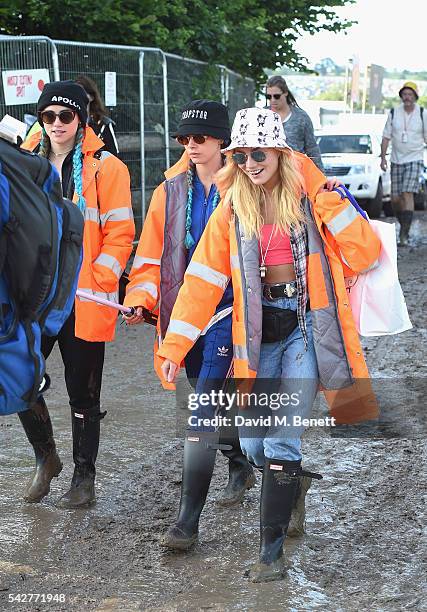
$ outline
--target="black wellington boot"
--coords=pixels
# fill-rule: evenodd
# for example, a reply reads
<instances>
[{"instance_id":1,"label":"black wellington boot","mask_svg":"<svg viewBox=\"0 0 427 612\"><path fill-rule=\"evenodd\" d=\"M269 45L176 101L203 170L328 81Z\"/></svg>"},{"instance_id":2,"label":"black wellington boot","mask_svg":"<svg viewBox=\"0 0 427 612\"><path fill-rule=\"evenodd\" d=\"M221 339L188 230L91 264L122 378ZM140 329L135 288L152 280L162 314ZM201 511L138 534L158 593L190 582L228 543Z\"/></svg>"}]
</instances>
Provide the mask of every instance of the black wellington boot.
<instances>
[{"instance_id":1,"label":"black wellington boot","mask_svg":"<svg viewBox=\"0 0 427 612\"><path fill-rule=\"evenodd\" d=\"M31 503L35 503L40 501L50 492L50 483L53 477L57 477L60 473L62 469L62 463L57 453L53 435L52 425L47 407L42 397L40 397L35 405L28 410L18 413L18 415L28 439L34 450L36 461L36 467L24 493L24 501Z\"/></svg>"},{"instance_id":2,"label":"black wellington boot","mask_svg":"<svg viewBox=\"0 0 427 612\"><path fill-rule=\"evenodd\" d=\"M95 503L95 464L98 452L100 433L100 420L105 417L106 412L101 413L98 406L91 409L78 411L71 407L72 421L73 449L73 458L75 467L70 489L60 498L56 504L58 508L68 509L83 508L88 507Z\"/></svg>"},{"instance_id":3,"label":"black wellington boot","mask_svg":"<svg viewBox=\"0 0 427 612\"><path fill-rule=\"evenodd\" d=\"M221 436L220 441L227 444L231 445L231 450L222 450L223 455L227 457L229 461L229 478L228 483L217 501L220 506L225 507L236 505L242 501L246 491L255 485L256 480L253 468L248 461L242 452L239 440L237 427L230 429L226 437Z\"/></svg>"},{"instance_id":4,"label":"black wellington boot","mask_svg":"<svg viewBox=\"0 0 427 612\"><path fill-rule=\"evenodd\" d=\"M196 432L187 434L184 445L184 451L180 507L176 524L170 528L159 543L165 547L180 550L188 550L196 543L198 536L199 519L205 503L213 472L218 444L218 433Z\"/></svg>"},{"instance_id":5,"label":"black wellington boot","mask_svg":"<svg viewBox=\"0 0 427 612\"><path fill-rule=\"evenodd\" d=\"M259 562L250 570L250 581L255 582L267 582L281 579L285 576L286 568L283 559L283 545L286 535L297 490L298 480L301 470L300 461L291 461L266 459L263 474L260 508L260 545Z\"/></svg>"}]
</instances>

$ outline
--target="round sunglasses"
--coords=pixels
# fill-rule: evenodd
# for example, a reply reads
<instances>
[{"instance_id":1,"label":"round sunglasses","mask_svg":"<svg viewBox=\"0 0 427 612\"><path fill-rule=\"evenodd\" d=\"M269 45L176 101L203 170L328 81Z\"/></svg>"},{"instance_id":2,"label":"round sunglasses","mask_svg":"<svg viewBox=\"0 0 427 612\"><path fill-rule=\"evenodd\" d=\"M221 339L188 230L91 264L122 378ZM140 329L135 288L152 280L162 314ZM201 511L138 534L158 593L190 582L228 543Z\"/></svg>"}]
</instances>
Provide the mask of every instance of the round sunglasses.
<instances>
[{"instance_id":1,"label":"round sunglasses","mask_svg":"<svg viewBox=\"0 0 427 612\"><path fill-rule=\"evenodd\" d=\"M190 135L188 136L178 136L176 139L180 144L186 146L189 144L191 138L197 144L204 144L208 138L208 136L198 135Z\"/></svg>"},{"instance_id":2,"label":"round sunglasses","mask_svg":"<svg viewBox=\"0 0 427 612\"><path fill-rule=\"evenodd\" d=\"M238 165L242 165L246 163L248 159L248 155L242 152L237 152L231 155L234 162ZM266 154L261 150L256 150L251 152L250 151L250 156L254 161L259 162L263 162L266 158Z\"/></svg>"},{"instance_id":3,"label":"round sunglasses","mask_svg":"<svg viewBox=\"0 0 427 612\"><path fill-rule=\"evenodd\" d=\"M53 124L58 116L61 123L66 124L70 124L74 119L76 115L76 111L68 110L61 110L58 114L53 111L49 110L47 111L43 111L39 113L39 117L43 123L48 124Z\"/></svg>"},{"instance_id":4,"label":"round sunglasses","mask_svg":"<svg viewBox=\"0 0 427 612\"><path fill-rule=\"evenodd\" d=\"M283 92L279 94L278 93L274 94L265 94L265 96L267 100L271 100L272 98L276 100L279 100L282 95L285 95L285 92Z\"/></svg>"}]
</instances>

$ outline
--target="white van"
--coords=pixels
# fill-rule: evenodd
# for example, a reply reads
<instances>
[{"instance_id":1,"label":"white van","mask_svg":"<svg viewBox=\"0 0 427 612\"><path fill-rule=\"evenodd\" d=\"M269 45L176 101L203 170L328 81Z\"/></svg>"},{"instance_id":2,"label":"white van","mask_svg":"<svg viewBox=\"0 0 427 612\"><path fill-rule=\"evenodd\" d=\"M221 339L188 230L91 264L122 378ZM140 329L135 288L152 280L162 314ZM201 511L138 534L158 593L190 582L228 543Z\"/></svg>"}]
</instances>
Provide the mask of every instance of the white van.
<instances>
[{"instance_id":1,"label":"white van","mask_svg":"<svg viewBox=\"0 0 427 612\"><path fill-rule=\"evenodd\" d=\"M316 132L316 136L327 177L336 176L350 191L366 211L370 217L379 217L383 207L383 201L390 199L391 188L390 171L383 172L380 167L380 149L382 134L369 128L336 126L328 127Z\"/></svg>"}]
</instances>

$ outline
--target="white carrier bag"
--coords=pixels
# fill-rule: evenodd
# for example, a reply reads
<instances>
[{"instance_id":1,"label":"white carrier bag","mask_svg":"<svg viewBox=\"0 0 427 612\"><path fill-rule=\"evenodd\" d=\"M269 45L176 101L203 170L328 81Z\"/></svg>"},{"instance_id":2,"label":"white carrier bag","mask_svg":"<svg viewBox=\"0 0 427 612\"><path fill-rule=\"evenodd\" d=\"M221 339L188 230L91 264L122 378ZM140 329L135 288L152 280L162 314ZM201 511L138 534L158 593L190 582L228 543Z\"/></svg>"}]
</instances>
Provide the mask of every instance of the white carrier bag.
<instances>
[{"instance_id":1,"label":"white carrier bag","mask_svg":"<svg viewBox=\"0 0 427 612\"><path fill-rule=\"evenodd\" d=\"M382 245L377 265L370 270L357 276L346 278L346 286L353 315L359 334L365 337L391 335L407 331L413 327L410 321L404 296L399 281L397 263L397 248L395 230L395 225L375 220L369 220L371 227L380 240Z\"/></svg>"}]
</instances>

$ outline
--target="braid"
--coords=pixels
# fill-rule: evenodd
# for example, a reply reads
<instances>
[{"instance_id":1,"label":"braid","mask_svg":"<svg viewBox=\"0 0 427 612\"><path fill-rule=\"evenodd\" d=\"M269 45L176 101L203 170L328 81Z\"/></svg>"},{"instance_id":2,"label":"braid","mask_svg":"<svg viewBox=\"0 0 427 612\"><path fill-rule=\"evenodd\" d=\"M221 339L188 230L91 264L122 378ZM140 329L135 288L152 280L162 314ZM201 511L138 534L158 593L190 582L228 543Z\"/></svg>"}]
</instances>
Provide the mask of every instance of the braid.
<instances>
[{"instance_id":1,"label":"braid","mask_svg":"<svg viewBox=\"0 0 427 612\"><path fill-rule=\"evenodd\" d=\"M84 131L82 126L80 126L77 131L76 137L75 146L73 157L73 175L75 188L78 198L77 205L83 214L86 207L86 202L82 194L82 172L83 168L82 163L82 144L84 136Z\"/></svg>"},{"instance_id":2,"label":"braid","mask_svg":"<svg viewBox=\"0 0 427 612\"><path fill-rule=\"evenodd\" d=\"M50 140L48 136L44 127L42 129L42 137L40 142L40 146L38 154L42 157L47 158L49 157L49 155L51 147Z\"/></svg>"},{"instance_id":3,"label":"braid","mask_svg":"<svg viewBox=\"0 0 427 612\"><path fill-rule=\"evenodd\" d=\"M185 227L186 233L185 240L184 244L187 249L191 249L195 245L195 241L191 234L192 214L193 190L193 185L195 169L195 165L190 159L189 167L187 173L187 177L188 191L186 209L186 220Z\"/></svg>"},{"instance_id":4,"label":"braid","mask_svg":"<svg viewBox=\"0 0 427 612\"><path fill-rule=\"evenodd\" d=\"M213 200L212 206L213 210L213 212L216 208L220 200L220 194L216 186L215 185L216 191Z\"/></svg>"}]
</instances>

